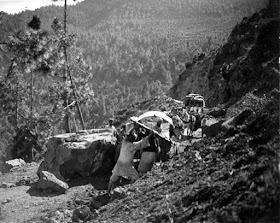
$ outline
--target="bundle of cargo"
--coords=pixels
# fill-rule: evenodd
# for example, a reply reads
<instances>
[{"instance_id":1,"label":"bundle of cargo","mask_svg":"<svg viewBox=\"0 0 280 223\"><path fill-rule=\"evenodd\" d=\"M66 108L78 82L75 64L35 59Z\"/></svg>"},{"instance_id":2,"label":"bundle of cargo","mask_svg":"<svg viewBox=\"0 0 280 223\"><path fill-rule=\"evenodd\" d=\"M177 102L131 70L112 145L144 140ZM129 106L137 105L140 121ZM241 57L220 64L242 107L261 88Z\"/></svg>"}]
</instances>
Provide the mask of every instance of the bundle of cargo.
<instances>
[{"instance_id":1,"label":"bundle of cargo","mask_svg":"<svg viewBox=\"0 0 280 223\"><path fill-rule=\"evenodd\" d=\"M205 107L205 103L204 98L202 95L198 94L190 93L192 94L189 94L185 97L184 102L186 107L190 107L197 106L205 108L203 107Z\"/></svg>"}]
</instances>

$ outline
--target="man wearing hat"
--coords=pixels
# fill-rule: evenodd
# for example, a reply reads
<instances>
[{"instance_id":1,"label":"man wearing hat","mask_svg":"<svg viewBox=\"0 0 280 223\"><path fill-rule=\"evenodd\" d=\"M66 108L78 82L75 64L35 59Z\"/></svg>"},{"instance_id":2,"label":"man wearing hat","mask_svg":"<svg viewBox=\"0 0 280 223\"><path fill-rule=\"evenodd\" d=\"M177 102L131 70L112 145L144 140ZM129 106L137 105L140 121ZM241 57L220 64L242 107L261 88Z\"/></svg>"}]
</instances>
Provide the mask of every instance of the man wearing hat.
<instances>
[{"instance_id":1,"label":"man wearing hat","mask_svg":"<svg viewBox=\"0 0 280 223\"><path fill-rule=\"evenodd\" d=\"M130 178L131 179L131 183L135 182L139 177L138 173L134 167L133 159L136 151L147 147L150 146L149 142L149 138L150 138L154 135L153 131L150 131L149 135L141 140L136 142L137 136L137 135L133 126L127 133L125 137L122 142L119 158L118 158L117 162L112 171L112 175L111 175L108 187L108 194L110 195L112 189L113 189L116 182L119 178L121 176L126 176Z\"/></svg>"}]
</instances>

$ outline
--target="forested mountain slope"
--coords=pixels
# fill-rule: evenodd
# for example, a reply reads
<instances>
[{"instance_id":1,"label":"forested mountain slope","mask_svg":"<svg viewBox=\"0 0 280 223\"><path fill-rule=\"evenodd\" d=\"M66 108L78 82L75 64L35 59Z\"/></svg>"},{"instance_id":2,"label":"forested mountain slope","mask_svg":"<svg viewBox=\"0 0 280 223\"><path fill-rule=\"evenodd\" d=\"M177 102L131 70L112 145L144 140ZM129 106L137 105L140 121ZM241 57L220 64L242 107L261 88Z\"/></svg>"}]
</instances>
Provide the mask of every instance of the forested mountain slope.
<instances>
[{"instance_id":1,"label":"forested mountain slope","mask_svg":"<svg viewBox=\"0 0 280 223\"><path fill-rule=\"evenodd\" d=\"M223 42L227 37L231 28L244 16L249 15L263 7L267 1L262 0L254 1L250 0L242 1L238 0L232 1L197 1L193 0L183 1L152 0L130 1L111 0L105 1L93 1L87 0L69 7L68 16L68 32L77 35L77 46L81 46L88 63L92 66L95 78L93 82L107 81L112 82L117 79L129 85L133 85L136 81L143 84L152 81L160 80L163 85L169 84L178 74L183 68L185 61L193 57L199 51L207 52ZM18 29L26 27L26 23L36 14L42 21L44 29L50 30L50 25L54 17L62 19L64 8L52 6L36 10L24 12L14 16L4 15L1 24L0 39L4 39Z\"/></svg>"},{"instance_id":2,"label":"forested mountain slope","mask_svg":"<svg viewBox=\"0 0 280 223\"><path fill-rule=\"evenodd\" d=\"M82 90L79 96L83 116L86 128L95 128L104 125L110 117L114 117L117 111L122 109L131 104L158 95L162 95L171 87L178 76L184 70L185 62L203 52L207 55L225 41L229 34L231 29L241 18L261 9L266 5L267 0L218 0L201 0L178 0L174 1L164 0L141 0L137 1L125 0L113 0L99 1L86 0L74 6L69 6L67 21L68 33L76 36L74 48L82 51L82 57L92 70L86 72L72 68L75 81L79 83ZM30 124L30 116L37 123L35 133L45 136L51 134L56 134L64 131L63 122L63 111L56 108L62 108L62 100L58 101L59 90L68 84L59 82L63 79L52 76L59 71L42 73L38 72L31 75L24 71L18 73L23 77L20 92L11 92L6 89L19 89L13 81L11 88L4 89L2 84L2 93L8 97L1 102L7 109L8 101L14 106L6 113L0 113L1 131L5 131L5 136L1 142L0 147L1 151L8 151L16 131L11 121L15 120L14 115L16 105L20 114L16 128ZM43 38L57 39L52 28L54 17L61 21L63 20L63 7L50 6L32 11L27 11L15 15L11 15L1 12L0 17L0 43L12 40L9 36L15 37L19 30L24 30L26 39L31 30L27 26L34 14L41 20L41 29L37 32L42 33ZM13 68L18 65L11 61L20 57L16 54L5 49L5 45L1 44L0 49L0 82L5 79ZM72 108L72 132L82 127L76 121L78 114L76 110ZM20 95L22 99L18 105L15 95ZM90 92L89 97L83 97L84 92ZM31 85L33 89L32 101L30 94ZM4 154L7 160L12 155L8 154ZM83 79L78 75L83 72ZM27 56L21 55L23 61ZM57 49L53 46L47 49ZM70 65L76 66L76 61ZM54 110L60 113L54 115ZM46 29L48 34L43 34ZM71 88L67 89L72 92Z\"/></svg>"},{"instance_id":3,"label":"forested mountain slope","mask_svg":"<svg viewBox=\"0 0 280 223\"><path fill-rule=\"evenodd\" d=\"M218 104L226 104L226 106L234 103L242 97L245 93L252 92L258 95L264 94L279 86L279 66L278 62L279 54L279 45L278 38L279 28L278 7L271 1L268 8L258 13L254 13L252 17L246 17L238 24L234 28L227 40L227 43L220 48L214 53L207 55L202 54L195 60L186 63L186 69L179 77L177 81L170 91L171 96L178 99L183 99L184 96L192 92L200 93L206 97L208 106L214 106Z\"/></svg>"},{"instance_id":4,"label":"forested mountain slope","mask_svg":"<svg viewBox=\"0 0 280 223\"><path fill-rule=\"evenodd\" d=\"M171 91L172 96L182 99L186 93L193 92L205 93L209 105L218 105L227 108L224 118L230 120L233 116L241 114L244 109L252 112L249 116L234 127L221 132L213 138L204 138L190 146L185 148L184 152L173 157L169 162L154 167L152 171L131 186L116 189L114 200L106 205L93 211L92 222L205 222L230 222L251 223L256 222L275 223L279 222L279 184L280 180L279 169L279 75L278 60L279 56L278 39L278 1L272 0L267 8L248 18L244 18L241 23L234 28L226 44L214 54L206 58L202 55L180 75L179 79ZM203 86L199 89L196 84L204 78L208 78L207 85ZM229 67L222 68L224 63L230 63ZM225 78L224 82L218 79ZM205 86L210 87L204 90ZM207 77L202 77L203 73ZM193 86L189 84L195 82Z\"/></svg>"},{"instance_id":5,"label":"forested mountain slope","mask_svg":"<svg viewBox=\"0 0 280 223\"><path fill-rule=\"evenodd\" d=\"M219 106L227 108L224 118L226 125L215 137L194 138L186 147L182 142L179 146L184 148L182 152L173 156L169 161L154 165L153 169L134 184L116 188L111 198L104 194L108 181L97 180L93 183L102 184L100 191L91 187L75 191L75 197L65 205L61 205L57 211L48 204L58 203L59 197L49 202L49 194L31 193L31 199L42 198L42 202L34 204L41 210L41 216L36 216L28 222L118 222L205 222L222 223L226 222L245 223L279 223L279 200L280 196L279 153L279 71L277 60L279 54L277 29L279 20L278 15L278 0L270 0L269 7L244 19L233 29L228 40L222 47L215 50L199 51L194 57L186 56L187 60L183 59L181 63L186 68L170 91L171 96L178 99L183 99L185 95L191 92L203 94L207 100L207 106ZM105 82L94 88L94 96L87 101L91 102L83 110L88 127L100 127L107 118L114 115L116 124L121 124L133 116L149 110L170 110L179 102L165 96L157 96L162 90L157 82L156 88L146 83L139 94L124 85L122 78L110 85ZM97 8L104 17L102 23L93 23L95 28L99 30L99 38L104 38L104 44L114 36L102 31L101 27L113 27L107 23L106 17L118 12L113 10L113 1L106 1L103 7ZM104 57L102 65L109 64L109 54L114 52L112 46L124 39L120 38L109 46L107 54L103 45L96 44L108 57ZM7 119L3 116L1 133L6 133L5 140L14 133ZM124 52L132 52L124 55L124 60L129 54L132 61L137 52L132 50L138 43L135 38ZM191 1L185 1L198 6L207 13L207 2L214 4L218 1ZM241 11L249 9L240 1L225 1L224 9L232 8L231 2L240 3ZM18 199L2 202L6 210L12 210L9 205L14 204L19 205ZM238 122L234 118L245 110L250 112L245 118ZM40 76L40 86L38 93L44 89L44 76ZM194 8L190 8L189 15L201 15ZM25 212L31 212L32 208L25 200ZM196 49L196 40L192 39L189 49ZM98 82L101 78L94 67L97 76L93 76L92 80ZM152 53L148 56L156 61L159 57ZM110 81L110 71L103 76ZM229 15L238 9L225 11ZM131 81L137 82L137 78L132 75ZM168 1L161 1L165 6L169 6ZM127 37L123 43L128 43L131 37ZM217 14L217 21L224 18ZM129 30L126 35L133 34L133 30ZM149 42L154 48L157 42ZM45 101L51 95L46 92ZM82 184L86 184L85 178L81 178ZM182 15L177 11L173 17ZM134 1L146 3L155 1ZM119 2L119 10L124 6ZM51 76L48 82L54 82ZM85 20L89 18L81 14ZM104 70L100 64L100 72ZM93 4L102 2L96 0ZM174 6L177 1L171 1ZM162 51L156 51L161 56ZM123 79L128 78L125 73ZM82 7L81 3L76 7Z\"/></svg>"}]
</instances>

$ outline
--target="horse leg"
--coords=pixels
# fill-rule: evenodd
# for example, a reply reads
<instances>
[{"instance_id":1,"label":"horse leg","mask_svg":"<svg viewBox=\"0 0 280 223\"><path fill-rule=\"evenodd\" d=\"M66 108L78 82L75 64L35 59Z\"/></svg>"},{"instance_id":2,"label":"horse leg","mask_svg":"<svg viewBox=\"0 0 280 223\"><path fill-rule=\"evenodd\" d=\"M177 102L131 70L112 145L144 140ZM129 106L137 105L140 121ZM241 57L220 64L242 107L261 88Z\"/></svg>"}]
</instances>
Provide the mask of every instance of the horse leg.
<instances>
[{"instance_id":1,"label":"horse leg","mask_svg":"<svg viewBox=\"0 0 280 223\"><path fill-rule=\"evenodd\" d=\"M189 122L186 126L186 135L189 136L190 132L190 127Z\"/></svg>"},{"instance_id":2,"label":"horse leg","mask_svg":"<svg viewBox=\"0 0 280 223\"><path fill-rule=\"evenodd\" d=\"M190 136L193 137L194 123L191 123L190 128Z\"/></svg>"},{"instance_id":3,"label":"horse leg","mask_svg":"<svg viewBox=\"0 0 280 223\"><path fill-rule=\"evenodd\" d=\"M184 132L185 135L188 136L188 127L186 125Z\"/></svg>"}]
</instances>

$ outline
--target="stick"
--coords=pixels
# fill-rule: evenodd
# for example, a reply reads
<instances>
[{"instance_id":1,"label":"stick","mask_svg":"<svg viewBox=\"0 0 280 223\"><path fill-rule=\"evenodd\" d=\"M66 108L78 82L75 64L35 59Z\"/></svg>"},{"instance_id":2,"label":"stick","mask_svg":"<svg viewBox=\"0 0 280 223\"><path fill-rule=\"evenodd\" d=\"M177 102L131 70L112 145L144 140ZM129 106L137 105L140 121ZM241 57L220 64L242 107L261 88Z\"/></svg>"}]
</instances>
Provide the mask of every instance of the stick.
<instances>
[{"instance_id":1,"label":"stick","mask_svg":"<svg viewBox=\"0 0 280 223\"><path fill-rule=\"evenodd\" d=\"M75 101L72 102L72 103L65 107L63 108L66 109L72 106L77 102Z\"/></svg>"},{"instance_id":2,"label":"stick","mask_svg":"<svg viewBox=\"0 0 280 223\"><path fill-rule=\"evenodd\" d=\"M129 120L134 121L132 122L136 123L140 126L148 130L152 131L159 137L169 142L171 142L171 140L170 140L165 137L161 135L156 131L150 128L145 125L144 124L132 119Z\"/></svg>"}]
</instances>

